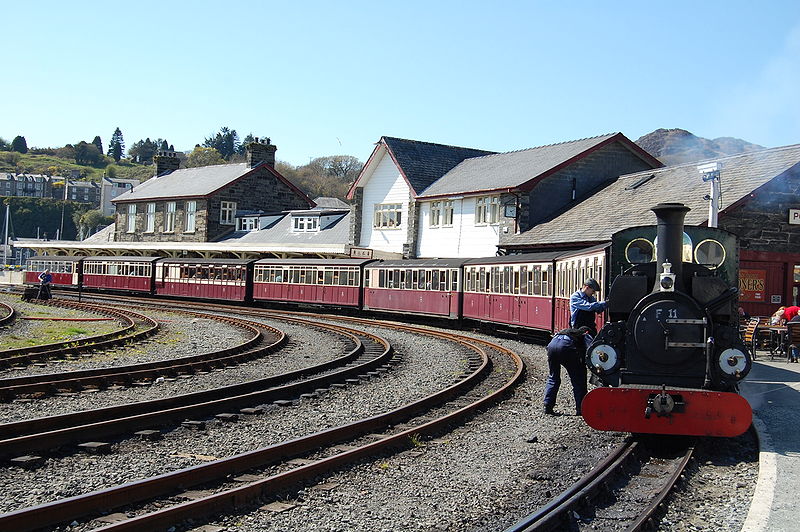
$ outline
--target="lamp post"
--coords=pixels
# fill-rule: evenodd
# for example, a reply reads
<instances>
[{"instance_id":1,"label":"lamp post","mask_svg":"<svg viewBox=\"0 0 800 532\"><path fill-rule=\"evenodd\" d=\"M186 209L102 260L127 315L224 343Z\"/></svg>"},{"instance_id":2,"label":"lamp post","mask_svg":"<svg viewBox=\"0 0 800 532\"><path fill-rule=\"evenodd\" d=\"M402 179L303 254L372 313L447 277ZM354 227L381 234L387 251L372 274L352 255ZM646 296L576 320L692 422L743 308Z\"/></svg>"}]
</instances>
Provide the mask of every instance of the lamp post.
<instances>
[{"instance_id":1,"label":"lamp post","mask_svg":"<svg viewBox=\"0 0 800 532\"><path fill-rule=\"evenodd\" d=\"M66 177L64 179L64 196L62 206L61 221L59 235L59 239L63 239L64 219L65 211L65 207L68 195L67 194L68 185L68 181Z\"/></svg>"},{"instance_id":2,"label":"lamp post","mask_svg":"<svg viewBox=\"0 0 800 532\"><path fill-rule=\"evenodd\" d=\"M697 170L701 175L704 182L710 182L710 193L704 197L709 203L708 227L718 227L718 215L721 196L721 164L717 162L697 166Z\"/></svg>"}]
</instances>

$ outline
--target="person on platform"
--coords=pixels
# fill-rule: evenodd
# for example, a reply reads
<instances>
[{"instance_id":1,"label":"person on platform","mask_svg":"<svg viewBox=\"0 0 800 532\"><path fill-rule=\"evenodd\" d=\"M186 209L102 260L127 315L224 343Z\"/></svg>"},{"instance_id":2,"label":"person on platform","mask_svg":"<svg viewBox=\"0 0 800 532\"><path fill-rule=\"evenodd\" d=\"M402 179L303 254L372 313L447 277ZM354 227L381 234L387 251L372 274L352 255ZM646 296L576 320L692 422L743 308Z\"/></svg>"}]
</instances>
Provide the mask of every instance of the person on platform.
<instances>
[{"instance_id":1,"label":"person on platform","mask_svg":"<svg viewBox=\"0 0 800 532\"><path fill-rule=\"evenodd\" d=\"M791 306L787 307L780 307L773 315L770 321L771 325L784 325L791 320L797 316L800 312L800 306Z\"/></svg>"},{"instance_id":2,"label":"person on platform","mask_svg":"<svg viewBox=\"0 0 800 532\"><path fill-rule=\"evenodd\" d=\"M800 339L796 339L792 336L793 343L789 345L789 361L797 363L800 359L800 346L797 344L800 344ZM786 324L800 323L800 312L792 318Z\"/></svg>"},{"instance_id":3,"label":"person on platform","mask_svg":"<svg viewBox=\"0 0 800 532\"><path fill-rule=\"evenodd\" d=\"M582 288L573 293L570 299L570 326L576 329L584 326L588 328L593 337L597 334L597 330L595 320L595 314L605 311L608 302L598 302L594 295L600 290L599 282L592 278L587 278L584 282Z\"/></svg>"},{"instance_id":4,"label":"person on platform","mask_svg":"<svg viewBox=\"0 0 800 532\"><path fill-rule=\"evenodd\" d=\"M587 368L585 364L586 351L593 341L588 325L575 328L571 328L560 331L555 335L546 348L549 373L546 381L543 401L545 415L560 416L554 409L558 392L561 382L561 367L565 368L571 381L576 407L576 415L581 415L581 403L587 392Z\"/></svg>"},{"instance_id":5,"label":"person on platform","mask_svg":"<svg viewBox=\"0 0 800 532\"><path fill-rule=\"evenodd\" d=\"M53 277L49 269L45 269L38 277L40 284L39 294L38 299L50 299L51 297L50 284L52 283Z\"/></svg>"}]
</instances>

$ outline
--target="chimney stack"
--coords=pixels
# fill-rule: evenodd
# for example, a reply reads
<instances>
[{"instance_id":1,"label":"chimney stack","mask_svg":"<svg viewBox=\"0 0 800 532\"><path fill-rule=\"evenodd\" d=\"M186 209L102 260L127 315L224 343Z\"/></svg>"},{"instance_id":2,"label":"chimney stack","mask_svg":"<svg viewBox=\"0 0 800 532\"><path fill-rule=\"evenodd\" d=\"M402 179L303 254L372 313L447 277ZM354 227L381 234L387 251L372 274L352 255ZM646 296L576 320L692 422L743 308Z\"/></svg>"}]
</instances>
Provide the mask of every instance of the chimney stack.
<instances>
[{"instance_id":1,"label":"chimney stack","mask_svg":"<svg viewBox=\"0 0 800 532\"><path fill-rule=\"evenodd\" d=\"M270 139L271 138L261 139L256 138L253 142L249 143L246 148L247 152L247 163L250 168L253 168L263 162L272 167L274 167L276 162L275 155L277 148L276 146L271 144Z\"/></svg>"},{"instance_id":2,"label":"chimney stack","mask_svg":"<svg viewBox=\"0 0 800 532\"><path fill-rule=\"evenodd\" d=\"M157 154L153 159L156 167L155 172L156 176L171 172L178 169L180 165L180 160L175 152L166 150L159 150Z\"/></svg>"}]
</instances>

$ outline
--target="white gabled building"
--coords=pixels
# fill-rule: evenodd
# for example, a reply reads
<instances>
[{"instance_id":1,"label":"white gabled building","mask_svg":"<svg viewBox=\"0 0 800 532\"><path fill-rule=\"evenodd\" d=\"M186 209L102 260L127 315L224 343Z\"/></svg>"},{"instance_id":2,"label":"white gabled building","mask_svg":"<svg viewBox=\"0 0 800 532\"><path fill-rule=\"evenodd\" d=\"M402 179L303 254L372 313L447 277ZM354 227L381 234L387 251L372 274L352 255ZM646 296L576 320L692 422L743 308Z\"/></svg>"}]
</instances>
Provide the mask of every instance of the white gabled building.
<instances>
[{"instance_id":1,"label":"white gabled building","mask_svg":"<svg viewBox=\"0 0 800 532\"><path fill-rule=\"evenodd\" d=\"M512 152L487 155L465 159L416 196L419 214L416 249L419 258L461 258L494 256L505 239L528 229L579 202L615 180L619 175L663 166L660 162L620 133L606 135Z\"/></svg>"},{"instance_id":2,"label":"white gabled building","mask_svg":"<svg viewBox=\"0 0 800 532\"><path fill-rule=\"evenodd\" d=\"M416 256L418 209L416 198L425 189L465 159L487 155L494 152L382 136L348 194L348 199L352 199L355 205L355 214L352 227L354 245L409 257Z\"/></svg>"}]
</instances>

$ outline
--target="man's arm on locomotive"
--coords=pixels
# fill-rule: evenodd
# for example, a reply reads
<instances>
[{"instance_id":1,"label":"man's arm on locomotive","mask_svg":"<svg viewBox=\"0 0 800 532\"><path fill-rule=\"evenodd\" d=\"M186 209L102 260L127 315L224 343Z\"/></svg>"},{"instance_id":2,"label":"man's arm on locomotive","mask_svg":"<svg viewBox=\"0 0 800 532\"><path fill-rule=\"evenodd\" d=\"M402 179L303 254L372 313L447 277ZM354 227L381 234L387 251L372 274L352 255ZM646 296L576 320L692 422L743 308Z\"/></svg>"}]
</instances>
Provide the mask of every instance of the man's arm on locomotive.
<instances>
[{"instance_id":1,"label":"man's arm on locomotive","mask_svg":"<svg viewBox=\"0 0 800 532\"><path fill-rule=\"evenodd\" d=\"M602 312L607 306L607 301L595 301L593 302L575 295L573 295L570 300L570 308L573 310L580 310L592 312Z\"/></svg>"}]
</instances>

